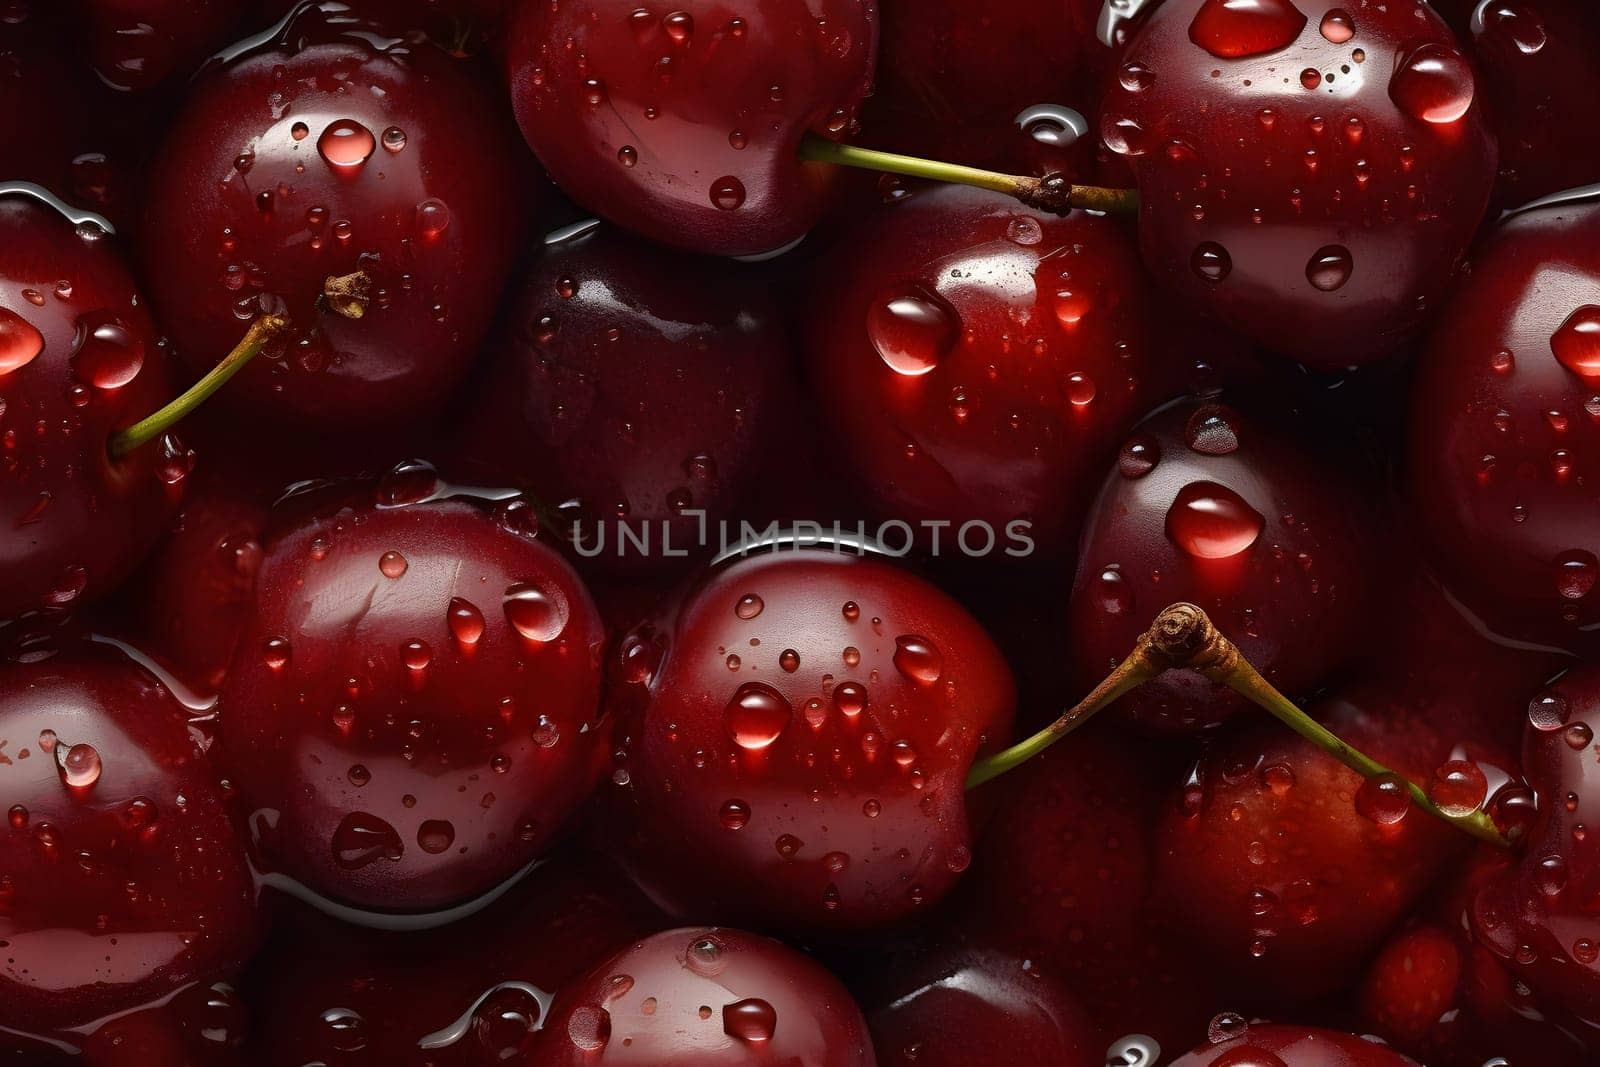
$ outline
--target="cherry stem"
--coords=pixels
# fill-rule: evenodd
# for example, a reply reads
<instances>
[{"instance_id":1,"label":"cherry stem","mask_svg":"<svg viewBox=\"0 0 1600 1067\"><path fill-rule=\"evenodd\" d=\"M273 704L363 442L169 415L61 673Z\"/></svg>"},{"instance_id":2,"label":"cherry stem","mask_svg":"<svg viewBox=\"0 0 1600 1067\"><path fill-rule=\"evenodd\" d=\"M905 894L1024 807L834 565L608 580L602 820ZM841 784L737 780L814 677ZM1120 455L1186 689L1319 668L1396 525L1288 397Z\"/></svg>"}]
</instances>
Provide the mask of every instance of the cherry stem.
<instances>
[{"instance_id":1,"label":"cherry stem","mask_svg":"<svg viewBox=\"0 0 1600 1067\"><path fill-rule=\"evenodd\" d=\"M255 319L234 350L184 393L154 413L113 435L108 445L111 456L118 459L158 438L216 392L233 376L265 348L270 341L290 326L287 319L272 315L262 315Z\"/></svg>"},{"instance_id":2,"label":"cherry stem","mask_svg":"<svg viewBox=\"0 0 1600 1067\"><path fill-rule=\"evenodd\" d=\"M987 189L1010 195L1029 206L1052 214L1063 215L1074 209L1086 209L1111 214L1132 214L1138 211L1139 197L1136 190L1071 184L1060 177L1041 178L1008 174L870 149L834 142L813 134L806 134L801 143L799 152L801 159Z\"/></svg>"},{"instance_id":3,"label":"cherry stem","mask_svg":"<svg viewBox=\"0 0 1600 1067\"><path fill-rule=\"evenodd\" d=\"M1236 646L1217 629L1202 608L1181 602L1161 611L1148 632L1140 637L1133 652L1085 699L1039 733L999 753L975 762L966 782L968 790L991 780L1054 744L1118 697L1170 669L1191 669L1240 693L1329 755L1367 779L1389 775L1402 783L1416 806L1476 838L1506 849L1509 845L1482 807L1460 816L1443 812L1419 785L1395 773L1332 733L1278 691L1244 658Z\"/></svg>"}]
</instances>

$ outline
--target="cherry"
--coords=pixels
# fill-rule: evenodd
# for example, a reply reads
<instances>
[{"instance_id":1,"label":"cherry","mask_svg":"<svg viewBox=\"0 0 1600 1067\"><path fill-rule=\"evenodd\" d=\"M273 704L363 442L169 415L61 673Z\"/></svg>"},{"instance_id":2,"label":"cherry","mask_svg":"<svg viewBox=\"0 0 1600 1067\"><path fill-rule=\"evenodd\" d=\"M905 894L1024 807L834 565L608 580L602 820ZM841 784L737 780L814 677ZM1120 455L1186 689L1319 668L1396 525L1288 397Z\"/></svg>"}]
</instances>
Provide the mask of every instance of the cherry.
<instances>
[{"instance_id":1,"label":"cherry","mask_svg":"<svg viewBox=\"0 0 1600 1067\"><path fill-rule=\"evenodd\" d=\"M832 168L800 162L799 146L805 133L836 139L850 132L858 106L870 87L877 44L876 5L858 0L780 0L747 10L708 0L683 0L653 8L580 0L558 4L524 0L511 15L507 44L512 103L525 137L558 185L590 209L619 225L653 239L695 251L726 255L765 254L799 240L822 215L833 179Z\"/></svg>"},{"instance_id":2,"label":"cherry","mask_svg":"<svg viewBox=\"0 0 1600 1067\"><path fill-rule=\"evenodd\" d=\"M1250 1023L1238 1015L1224 1015L1214 1019L1205 1045L1173 1061L1171 1067L1416 1067L1415 1061L1373 1040L1333 1031L1309 1027Z\"/></svg>"},{"instance_id":3,"label":"cherry","mask_svg":"<svg viewBox=\"0 0 1600 1067\"><path fill-rule=\"evenodd\" d=\"M1600 890L1600 853L1586 830L1587 813L1600 803L1600 773L1595 756L1594 727L1600 726L1600 671L1586 665L1568 673L1530 701L1522 751L1522 771L1539 798L1538 814L1518 860L1479 890L1469 912L1475 938L1493 953L1516 978L1552 1010L1573 1018L1592 1049L1600 1048L1593 1029L1600 1024L1600 937L1593 920L1594 902Z\"/></svg>"},{"instance_id":4,"label":"cherry","mask_svg":"<svg viewBox=\"0 0 1600 1067\"><path fill-rule=\"evenodd\" d=\"M550 848L595 781L606 740L596 724L603 629L592 601L568 563L528 533L527 503L512 497L494 514L420 465L407 463L370 489L302 502L305 514L268 539L256 579L254 605L221 693L220 755L248 812L262 862L316 895L373 912L427 912L468 901L500 885Z\"/></svg>"},{"instance_id":5,"label":"cherry","mask_svg":"<svg viewBox=\"0 0 1600 1067\"><path fill-rule=\"evenodd\" d=\"M906 958L896 956L877 981L867 1012L879 1067L950 1067L991 1061L999 1049L1016 1062L1058 1065L1062 1067L1102 1067L1107 1042L1087 1013L1061 983L1032 962L988 949L944 948Z\"/></svg>"},{"instance_id":6,"label":"cherry","mask_svg":"<svg viewBox=\"0 0 1600 1067\"><path fill-rule=\"evenodd\" d=\"M874 1062L870 1038L860 1012L838 980L808 958L779 943L731 928L700 927L669 930L637 942L561 990L552 1006L533 1059L542 1067L636 1065L652 1067L703 1067L761 1062L805 1064L809 1067L870 1067Z\"/></svg>"},{"instance_id":7,"label":"cherry","mask_svg":"<svg viewBox=\"0 0 1600 1067\"><path fill-rule=\"evenodd\" d=\"M457 63L430 45L385 37L337 4L313 4L298 10L268 41L238 48L202 75L153 162L144 240L147 277L180 355L195 374L209 369L235 344L243 322L265 312L288 317L291 332L245 370L228 394L233 409L331 431L403 421L434 405L461 378L489 325L516 243L523 212L512 141L490 106L486 91Z\"/></svg>"},{"instance_id":8,"label":"cherry","mask_svg":"<svg viewBox=\"0 0 1600 1067\"><path fill-rule=\"evenodd\" d=\"M1600 576L1600 541L1592 520L1590 481L1600 473L1600 259L1592 250L1600 229L1600 200L1579 199L1509 216L1475 258L1473 273L1444 313L1418 366L1408 444L1411 494L1417 516L1454 588L1501 630L1534 632L1571 643L1600 621L1600 596L1589 596Z\"/></svg>"},{"instance_id":9,"label":"cherry","mask_svg":"<svg viewBox=\"0 0 1600 1067\"><path fill-rule=\"evenodd\" d=\"M711 915L821 935L877 929L910 920L944 896L971 861L971 834L963 787L976 754L1004 742L1012 722L1014 684L997 648L960 606L930 585L882 561L829 551L779 549L714 569L671 612L624 637L614 661L622 754L613 799L625 826L616 845L629 872L674 916Z\"/></svg>"},{"instance_id":10,"label":"cherry","mask_svg":"<svg viewBox=\"0 0 1600 1067\"><path fill-rule=\"evenodd\" d=\"M919 192L883 209L816 267L816 305L809 342L818 401L832 419L841 450L883 515L912 522L945 521L952 541L965 523L984 523L1000 539L1011 522L1031 522L1030 537L1046 552L1062 552L1070 543L1095 479L1146 402L1139 385L1152 362L1144 284L1134 249L1114 221L1080 211L1062 220L1023 208L1002 194L950 186Z\"/></svg>"},{"instance_id":11,"label":"cherry","mask_svg":"<svg viewBox=\"0 0 1600 1067\"><path fill-rule=\"evenodd\" d=\"M233 659L238 636L247 623L254 600L254 580L263 558L262 540L270 503L262 496L214 474L209 462L196 475L170 534L119 601L126 606L141 646L159 657L189 683L213 692L219 689Z\"/></svg>"},{"instance_id":12,"label":"cherry","mask_svg":"<svg viewBox=\"0 0 1600 1067\"><path fill-rule=\"evenodd\" d=\"M88 0L84 5L90 57L95 73L109 85L118 90L147 90L170 78L191 74L211 51L223 43L247 6L246 0Z\"/></svg>"},{"instance_id":13,"label":"cherry","mask_svg":"<svg viewBox=\"0 0 1600 1067\"><path fill-rule=\"evenodd\" d=\"M1018 2L981 8L956 0L881 0L882 52L876 86L866 105L865 125L871 142L893 150L976 165L1016 166L1019 117L1029 113L1034 133L1056 151L1093 145L1085 130L1062 123L1059 110L1039 105L1064 105L1081 113L1091 112L1100 92L1098 85L1114 53L1095 37L1102 0L1083 0Z\"/></svg>"},{"instance_id":14,"label":"cherry","mask_svg":"<svg viewBox=\"0 0 1600 1067\"><path fill-rule=\"evenodd\" d=\"M194 709L185 708L141 663L113 644L83 642L52 649L36 645L23 659L0 665L0 786L9 821L0 837L0 940L6 944L6 963L0 971L0 1023L11 1046L79 1048L102 1020L166 998L191 984L220 980L242 965L257 940L254 896L241 844L230 824Z\"/></svg>"},{"instance_id":15,"label":"cherry","mask_svg":"<svg viewBox=\"0 0 1600 1067\"><path fill-rule=\"evenodd\" d=\"M1501 149L1498 199L1508 206L1524 204L1539 196L1600 180L1600 147L1585 132L1587 111L1582 102L1600 91L1600 75L1591 59L1600 48L1600 22L1592 6L1580 0L1440 0L1436 5L1463 41L1470 43L1481 74L1490 116Z\"/></svg>"},{"instance_id":16,"label":"cherry","mask_svg":"<svg viewBox=\"0 0 1600 1067\"><path fill-rule=\"evenodd\" d=\"M565 853L550 860L485 910L442 929L421 931L375 931L350 926L298 905L279 918L279 934L253 967L248 987L261 1018L260 1065L323 1063L329 1067L380 1062L398 1067L465 1067L487 1063L531 1063L532 1031L543 1024L550 992L563 987L631 941L665 925L613 866L592 856Z\"/></svg>"},{"instance_id":17,"label":"cherry","mask_svg":"<svg viewBox=\"0 0 1600 1067\"><path fill-rule=\"evenodd\" d=\"M1341 0L1170 0L1151 10L1133 32L1103 104L1102 137L1134 169L1141 196L1141 240L1147 264L1166 286L1271 349L1317 368L1334 369L1372 361L1401 347L1426 320L1478 226L1494 180L1495 150L1472 69L1445 24L1420 0L1384 4Z\"/></svg>"},{"instance_id":18,"label":"cherry","mask_svg":"<svg viewBox=\"0 0 1600 1067\"><path fill-rule=\"evenodd\" d=\"M729 270L717 261L694 262L624 235L599 222L552 233L532 271L520 282L477 406L467 420L469 469L497 481L526 485L576 523L576 548L599 568L641 570L671 567L672 557L698 554L703 529L712 545L720 523L732 519L766 464L790 389L791 357L783 318L759 276Z\"/></svg>"},{"instance_id":19,"label":"cherry","mask_svg":"<svg viewBox=\"0 0 1600 1067\"><path fill-rule=\"evenodd\" d=\"M1275 724L1245 733L1209 752L1189 772L1157 833L1162 909L1207 961L1212 980L1242 996L1278 1005L1312 1001L1348 984L1363 963L1470 839L1420 811L1386 778L1368 782ZM1449 721L1428 721L1435 692L1408 693L1399 679L1385 678L1345 690L1311 709L1333 732L1414 781L1430 782L1452 757ZM1471 699L1470 688L1443 698L1440 710L1453 715L1455 701ZM1487 791L1486 775L1475 763L1460 763Z\"/></svg>"},{"instance_id":20,"label":"cherry","mask_svg":"<svg viewBox=\"0 0 1600 1067\"><path fill-rule=\"evenodd\" d=\"M1361 509L1352 480L1325 457L1308 452L1257 417L1213 401L1189 401L1166 407L1134 430L1087 517L1069 611L1069 655L1079 692L1086 692L1127 655L1155 612L1172 601L1190 600L1210 612L1247 658L1280 689L1292 694L1312 690L1352 651L1374 570L1363 532L1350 519ZM1139 726L1171 734L1213 729L1245 706L1241 698L1195 672L1171 671L1122 699L1121 706Z\"/></svg>"},{"instance_id":21,"label":"cherry","mask_svg":"<svg viewBox=\"0 0 1600 1067\"><path fill-rule=\"evenodd\" d=\"M169 357L129 276L104 230L89 221L74 226L64 206L10 190L0 192L0 476L0 508L6 532L0 539L0 620L36 609L60 610L86 603L115 588L154 544L179 495L192 457L172 435L114 460L108 445L113 433L164 403L173 392Z\"/></svg>"},{"instance_id":22,"label":"cherry","mask_svg":"<svg viewBox=\"0 0 1600 1067\"><path fill-rule=\"evenodd\" d=\"M1185 1042L1217 1009L1209 983L1175 949L1179 943L1155 921L1152 840L1162 772L1158 753L1135 753L1113 742L1100 727L1090 726L994 783L1002 798L981 842L970 878L957 897L959 931L975 944L996 946L1051 970L1079 997L1107 1036L1146 1033L1168 1048Z\"/></svg>"}]
</instances>

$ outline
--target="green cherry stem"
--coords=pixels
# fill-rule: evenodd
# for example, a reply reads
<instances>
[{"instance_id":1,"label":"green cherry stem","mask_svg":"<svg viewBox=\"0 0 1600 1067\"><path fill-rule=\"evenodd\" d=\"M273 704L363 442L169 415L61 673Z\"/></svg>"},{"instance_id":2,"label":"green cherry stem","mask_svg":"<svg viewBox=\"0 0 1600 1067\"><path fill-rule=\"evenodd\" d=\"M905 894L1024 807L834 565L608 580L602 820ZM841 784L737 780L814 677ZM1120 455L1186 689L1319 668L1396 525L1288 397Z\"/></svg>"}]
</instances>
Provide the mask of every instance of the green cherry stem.
<instances>
[{"instance_id":1,"label":"green cherry stem","mask_svg":"<svg viewBox=\"0 0 1600 1067\"><path fill-rule=\"evenodd\" d=\"M1008 174L842 144L808 133L801 142L799 154L803 160L982 188L1007 194L1036 209L1059 215L1074 209L1094 210L1110 214L1132 214L1138 211L1139 197L1136 190L1071 184L1060 177L1041 178Z\"/></svg>"},{"instance_id":2,"label":"green cherry stem","mask_svg":"<svg viewBox=\"0 0 1600 1067\"><path fill-rule=\"evenodd\" d=\"M217 391L263 349L276 336L288 328L288 320L277 316L263 315L255 319L234 350L184 393L154 413L113 435L108 444L110 455L118 459L158 438Z\"/></svg>"},{"instance_id":3,"label":"green cherry stem","mask_svg":"<svg viewBox=\"0 0 1600 1067\"><path fill-rule=\"evenodd\" d=\"M1169 669L1192 669L1240 693L1329 755L1367 779L1388 775L1402 782L1416 807L1480 840L1505 848L1510 845L1482 808L1460 816L1443 812L1419 785L1395 773L1328 730L1283 695L1245 659L1234 644L1217 630L1202 608L1181 602L1161 611L1149 631L1140 637L1131 655L1108 675L1088 697L1040 732L1010 748L975 762L966 782L968 790L985 783L1042 752L1120 696Z\"/></svg>"}]
</instances>

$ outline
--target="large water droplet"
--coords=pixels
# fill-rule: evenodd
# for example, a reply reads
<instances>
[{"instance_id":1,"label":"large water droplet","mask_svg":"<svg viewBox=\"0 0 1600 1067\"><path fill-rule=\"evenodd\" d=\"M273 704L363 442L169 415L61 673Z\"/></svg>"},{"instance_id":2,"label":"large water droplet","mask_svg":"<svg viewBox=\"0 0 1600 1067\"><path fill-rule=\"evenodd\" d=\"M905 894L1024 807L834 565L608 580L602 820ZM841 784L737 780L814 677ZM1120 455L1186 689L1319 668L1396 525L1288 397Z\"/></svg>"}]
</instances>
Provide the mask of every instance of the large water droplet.
<instances>
[{"instance_id":1,"label":"large water droplet","mask_svg":"<svg viewBox=\"0 0 1600 1067\"><path fill-rule=\"evenodd\" d=\"M723 211L736 210L744 204L746 197L745 187L737 177L725 176L716 180L710 188L710 199L714 206Z\"/></svg>"},{"instance_id":2,"label":"large water droplet","mask_svg":"<svg viewBox=\"0 0 1600 1067\"><path fill-rule=\"evenodd\" d=\"M1307 262L1306 273L1307 280L1317 289L1326 292L1336 291L1347 283L1353 272L1353 257L1347 248L1339 245L1329 245L1318 249Z\"/></svg>"},{"instance_id":3,"label":"large water droplet","mask_svg":"<svg viewBox=\"0 0 1600 1067\"><path fill-rule=\"evenodd\" d=\"M1224 247L1214 242L1204 242L1196 247L1191 257L1191 267L1197 276L1208 282L1217 283L1223 281L1231 271L1232 267L1231 257Z\"/></svg>"},{"instance_id":4,"label":"large water droplet","mask_svg":"<svg viewBox=\"0 0 1600 1067\"><path fill-rule=\"evenodd\" d=\"M1382 773L1364 781L1357 793L1355 804L1358 813L1372 822L1386 826L1393 825L1405 818L1411 807L1412 800L1404 782L1394 773Z\"/></svg>"},{"instance_id":5,"label":"large water droplet","mask_svg":"<svg viewBox=\"0 0 1600 1067\"><path fill-rule=\"evenodd\" d=\"M447 613L447 623L453 637L458 644L463 647L475 646L482 637L485 627L485 620L481 612L475 605L461 597L453 597L449 603Z\"/></svg>"},{"instance_id":6,"label":"large water droplet","mask_svg":"<svg viewBox=\"0 0 1600 1067\"><path fill-rule=\"evenodd\" d=\"M737 744L748 750L763 750L777 740L792 719L792 709L786 699L774 689L764 684L752 682L741 686L725 710L725 725L728 733Z\"/></svg>"},{"instance_id":7,"label":"large water droplet","mask_svg":"<svg viewBox=\"0 0 1600 1067\"><path fill-rule=\"evenodd\" d=\"M893 658L893 664L902 675L920 684L930 685L938 680L942 673L943 660L941 650L926 638L914 635L901 635L896 638L896 648Z\"/></svg>"},{"instance_id":8,"label":"large water droplet","mask_svg":"<svg viewBox=\"0 0 1600 1067\"><path fill-rule=\"evenodd\" d=\"M120 389L134 380L142 368L145 356L145 346L131 328L121 321L102 315L86 315L78 321L71 363L75 376L80 380L99 389Z\"/></svg>"},{"instance_id":9,"label":"large water droplet","mask_svg":"<svg viewBox=\"0 0 1600 1067\"><path fill-rule=\"evenodd\" d=\"M11 310L0 307L0 375L11 373L28 364L39 355L43 347L43 337L33 325Z\"/></svg>"},{"instance_id":10,"label":"large water droplet","mask_svg":"<svg viewBox=\"0 0 1600 1067\"><path fill-rule=\"evenodd\" d=\"M1481 41L1507 42L1523 55L1533 56L1542 51L1548 41L1548 31L1541 13L1522 3L1510 2L1495 2L1480 5L1474 15L1472 30Z\"/></svg>"},{"instance_id":11,"label":"large water droplet","mask_svg":"<svg viewBox=\"0 0 1600 1067\"><path fill-rule=\"evenodd\" d=\"M346 815L335 830L331 843L336 864L347 870L359 870L383 858L394 862L403 855L403 845L395 828L385 820L369 813L356 811Z\"/></svg>"},{"instance_id":12,"label":"large water droplet","mask_svg":"<svg viewBox=\"0 0 1600 1067\"><path fill-rule=\"evenodd\" d=\"M559 637L567 625L569 613L565 599L559 596L552 596L530 583L511 586L505 593L504 610L507 619L522 636L530 641L549 642Z\"/></svg>"},{"instance_id":13,"label":"large water droplet","mask_svg":"<svg viewBox=\"0 0 1600 1067\"><path fill-rule=\"evenodd\" d=\"M1189 555L1204 559L1229 559L1242 553L1255 544L1265 526L1264 517L1231 489L1213 482L1199 481L1185 486L1177 495L1166 516L1165 529L1170 540Z\"/></svg>"},{"instance_id":14,"label":"large water droplet","mask_svg":"<svg viewBox=\"0 0 1600 1067\"><path fill-rule=\"evenodd\" d=\"M722 1013L724 1033L741 1041L755 1043L766 1042L773 1037L777 1023L777 1014L772 1005L763 999L749 998L723 1006Z\"/></svg>"},{"instance_id":15,"label":"large water droplet","mask_svg":"<svg viewBox=\"0 0 1600 1067\"><path fill-rule=\"evenodd\" d=\"M417 832L417 843L424 852L435 855L440 854L448 850L455 840L455 828L451 822L444 820L425 820L420 825Z\"/></svg>"},{"instance_id":16,"label":"large water droplet","mask_svg":"<svg viewBox=\"0 0 1600 1067\"><path fill-rule=\"evenodd\" d=\"M1410 52L1396 70L1389 84L1389 95L1403 111L1415 118L1435 124L1455 123L1466 114L1474 99L1475 86L1472 68L1461 54L1441 43L1426 43Z\"/></svg>"},{"instance_id":17,"label":"large water droplet","mask_svg":"<svg viewBox=\"0 0 1600 1067\"><path fill-rule=\"evenodd\" d=\"M872 304L867 316L868 337L883 362L897 373L911 377L923 375L933 370L954 346L960 328L957 313L936 296L920 287L908 286L897 290Z\"/></svg>"},{"instance_id":18,"label":"large water droplet","mask_svg":"<svg viewBox=\"0 0 1600 1067\"><path fill-rule=\"evenodd\" d=\"M102 770L102 763L99 753L93 746L86 744L74 744L69 747L55 746L54 752L62 779L69 787L81 790L92 788L99 780Z\"/></svg>"},{"instance_id":19,"label":"large water droplet","mask_svg":"<svg viewBox=\"0 0 1600 1067\"><path fill-rule=\"evenodd\" d=\"M1585 598L1593 589L1600 574L1600 562L1593 553L1580 549L1575 549L1561 554L1555 558L1556 573L1555 584L1558 594L1569 601Z\"/></svg>"},{"instance_id":20,"label":"large water droplet","mask_svg":"<svg viewBox=\"0 0 1600 1067\"><path fill-rule=\"evenodd\" d=\"M1213 55L1222 58L1236 58L1257 55L1286 48L1296 40L1308 20L1291 0L1204 0L1189 27L1189 38Z\"/></svg>"},{"instance_id":21,"label":"large water droplet","mask_svg":"<svg viewBox=\"0 0 1600 1067\"><path fill-rule=\"evenodd\" d=\"M1552 335L1551 348L1559 362L1570 372L1586 379L1600 379L1600 306L1586 305L1575 310Z\"/></svg>"},{"instance_id":22,"label":"large water droplet","mask_svg":"<svg viewBox=\"0 0 1600 1067\"><path fill-rule=\"evenodd\" d=\"M318 140L318 152L328 164L341 170L348 170L361 167L372 154L376 146L375 138L369 129L353 119L341 119L329 124Z\"/></svg>"},{"instance_id":23,"label":"large water droplet","mask_svg":"<svg viewBox=\"0 0 1600 1067\"><path fill-rule=\"evenodd\" d=\"M1343 44L1352 39L1355 33L1354 21L1348 12L1340 8L1329 9L1320 25L1320 32L1325 39L1334 44Z\"/></svg>"}]
</instances>

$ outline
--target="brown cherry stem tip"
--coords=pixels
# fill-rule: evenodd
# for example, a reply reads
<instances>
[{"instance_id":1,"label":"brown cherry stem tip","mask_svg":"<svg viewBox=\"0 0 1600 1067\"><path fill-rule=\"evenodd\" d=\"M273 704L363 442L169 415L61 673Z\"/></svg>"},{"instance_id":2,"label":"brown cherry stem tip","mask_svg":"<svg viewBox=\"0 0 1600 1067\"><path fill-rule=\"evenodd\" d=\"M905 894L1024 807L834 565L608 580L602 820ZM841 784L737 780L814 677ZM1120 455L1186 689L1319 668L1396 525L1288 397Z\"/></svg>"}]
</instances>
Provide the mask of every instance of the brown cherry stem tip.
<instances>
[{"instance_id":1,"label":"brown cherry stem tip","mask_svg":"<svg viewBox=\"0 0 1600 1067\"><path fill-rule=\"evenodd\" d=\"M1058 176L1042 178L1008 174L842 144L809 133L801 142L800 157L805 160L943 182L967 185L999 192L1012 196L1028 206L1047 213L1064 215L1075 209L1092 210L1110 214L1132 214L1138 211L1139 197L1136 190L1108 188L1073 184Z\"/></svg>"},{"instance_id":2,"label":"brown cherry stem tip","mask_svg":"<svg viewBox=\"0 0 1600 1067\"><path fill-rule=\"evenodd\" d=\"M326 279L319 302L319 309L326 309L347 319L356 320L363 318L370 303L372 287L371 278L364 272L358 271L344 276L331 276Z\"/></svg>"},{"instance_id":3,"label":"brown cherry stem tip","mask_svg":"<svg viewBox=\"0 0 1600 1067\"><path fill-rule=\"evenodd\" d=\"M1482 808L1460 816L1443 812L1420 786L1394 773L1322 726L1270 684L1242 655L1236 646L1216 628L1202 608L1182 602L1163 610L1129 655L1090 695L1039 733L1003 751L975 763L966 781L969 789L985 783L1049 747L1120 696L1169 669L1193 669L1245 696L1323 751L1367 779L1388 775L1402 782L1415 806L1479 839L1503 848L1510 845Z\"/></svg>"},{"instance_id":4,"label":"brown cherry stem tip","mask_svg":"<svg viewBox=\"0 0 1600 1067\"><path fill-rule=\"evenodd\" d=\"M237 346L202 378L177 398L151 415L112 435L107 447L113 459L118 459L159 437L216 392L235 374L266 347L274 337L288 329L288 319L273 315L262 315L255 319Z\"/></svg>"}]
</instances>

